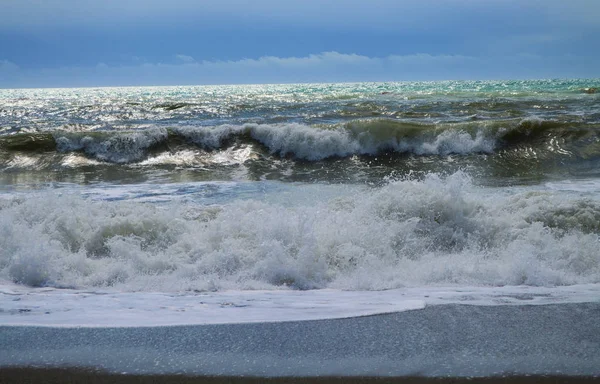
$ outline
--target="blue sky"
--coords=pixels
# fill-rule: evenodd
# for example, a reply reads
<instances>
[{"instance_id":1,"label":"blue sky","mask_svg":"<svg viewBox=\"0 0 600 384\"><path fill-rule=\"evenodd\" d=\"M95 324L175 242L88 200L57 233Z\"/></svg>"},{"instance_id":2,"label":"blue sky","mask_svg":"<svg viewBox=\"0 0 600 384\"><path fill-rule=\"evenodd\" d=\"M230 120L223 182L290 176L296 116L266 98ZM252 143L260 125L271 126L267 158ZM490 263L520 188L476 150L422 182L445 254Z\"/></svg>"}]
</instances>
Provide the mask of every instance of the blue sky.
<instances>
[{"instance_id":1,"label":"blue sky","mask_svg":"<svg viewBox=\"0 0 600 384\"><path fill-rule=\"evenodd\" d=\"M302 0L159 0L1 0L0 5L0 88L251 83L432 80L453 79L579 78L600 77L600 0Z\"/></svg>"}]
</instances>

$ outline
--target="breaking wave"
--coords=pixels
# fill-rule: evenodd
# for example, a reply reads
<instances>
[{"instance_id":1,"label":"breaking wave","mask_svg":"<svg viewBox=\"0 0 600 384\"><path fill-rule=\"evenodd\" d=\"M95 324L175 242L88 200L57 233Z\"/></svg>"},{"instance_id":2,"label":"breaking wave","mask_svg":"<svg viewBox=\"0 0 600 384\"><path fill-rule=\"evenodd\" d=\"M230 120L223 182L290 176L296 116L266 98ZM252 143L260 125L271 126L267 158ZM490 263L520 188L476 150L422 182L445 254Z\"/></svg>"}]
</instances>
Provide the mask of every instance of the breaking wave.
<instances>
[{"instance_id":1,"label":"breaking wave","mask_svg":"<svg viewBox=\"0 0 600 384\"><path fill-rule=\"evenodd\" d=\"M540 120L536 119L459 123L430 124L405 122L383 119L369 120L358 120L330 126L313 126L291 123L276 125L261 124L225 125L210 127L198 127L154 128L124 132L119 131L34 133L18 134L0 137L0 159L5 167L15 163L15 156L33 155L50 157L57 154L82 153L87 157L96 161L117 164L139 163L153 156L160 156L193 150L212 151L225 151L241 143L253 145L257 155L283 157L306 161L318 161L330 158L342 158L354 156L376 156L382 154L410 154L422 156L485 154L493 154L505 150L531 148L540 153L552 153L587 158L600 156L600 127L592 124Z\"/></svg>"},{"instance_id":2,"label":"breaking wave","mask_svg":"<svg viewBox=\"0 0 600 384\"><path fill-rule=\"evenodd\" d=\"M510 193L474 186L466 174L460 172L447 177L430 175L421 180L401 180L376 188L340 185L338 197L323 200L322 186L294 186L295 190L321 197L277 204L277 199L234 201L213 206L178 200L159 204L128 201L100 201L87 199L75 194L60 194L48 191L0 201L0 278L31 286L75 287L111 287L132 291L157 291L247 289L285 289L335 288L369 290L442 284L480 285L565 285L600 282L600 261L599 244L600 201L583 198L580 194L517 190Z\"/></svg>"}]
</instances>

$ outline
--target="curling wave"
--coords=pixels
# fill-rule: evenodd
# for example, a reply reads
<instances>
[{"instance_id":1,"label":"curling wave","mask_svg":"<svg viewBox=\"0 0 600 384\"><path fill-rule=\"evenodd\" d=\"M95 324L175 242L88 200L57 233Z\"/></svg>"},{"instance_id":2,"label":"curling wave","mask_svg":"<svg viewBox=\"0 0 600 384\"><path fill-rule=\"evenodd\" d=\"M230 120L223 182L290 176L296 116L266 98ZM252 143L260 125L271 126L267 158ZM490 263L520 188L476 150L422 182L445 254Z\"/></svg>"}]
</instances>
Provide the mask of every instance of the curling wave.
<instances>
[{"instance_id":1,"label":"curling wave","mask_svg":"<svg viewBox=\"0 0 600 384\"><path fill-rule=\"evenodd\" d=\"M138 163L161 153L175 153L195 148L205 151L225 151L241 143L252 145L264 156L284 157L306 161L318 161L330 158L344 158L356 155L365 156L412 154L421 156L487 154L522 148L532 148L538 152L580 157L588 159L600 156L600 127L593 124L551 121L536 119L459 123L429 124L382 119L358 120L330 126L312 126L291 123L278 125L254 124L199 127L153 128L135 131L69 132L15 134L0 137L0 160L6 167L13 163L16 155L46 155L82 153L92 160L116 164Z\"/></svg>"}]
</instances>

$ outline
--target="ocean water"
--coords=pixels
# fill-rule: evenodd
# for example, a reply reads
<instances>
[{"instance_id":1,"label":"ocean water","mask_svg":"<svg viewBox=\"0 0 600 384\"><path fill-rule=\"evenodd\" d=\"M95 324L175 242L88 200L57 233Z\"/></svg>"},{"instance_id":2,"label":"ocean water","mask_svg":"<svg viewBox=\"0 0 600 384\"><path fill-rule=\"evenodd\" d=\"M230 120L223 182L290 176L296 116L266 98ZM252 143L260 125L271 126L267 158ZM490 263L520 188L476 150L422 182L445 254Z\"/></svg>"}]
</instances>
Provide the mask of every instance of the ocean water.
<instances>
[{"instance_id":1,"label":"ocean water","mask_svg":"<svg viewBox=\"0 0 600 384\"><path fill-rule=\"evenodd\" d=\"M585 91L600 86L600 79L590 80L485 81L62 89L0 90L0 284L5 300L18 294L25 301L3 312L2 323L44 324L43 305L77 306L75 298L105 295L134 304L139 296L157 303L195 295L216 295L215 309L239 299L234 320L260 321L278 319L271 314L257 317L255 309L285 307L292 312L280 316L284 320L358 315L418 308L424 305L473 300L488 305L512 304L532 300L539 303L597 301L600 283L600 94ZM98 314L90 311L80 322L66 315L48 321L53 324L99 324ZM211 311L208 317L186 318L185 322L227 322ZM276 297L287 305L260 307L253 304ZM313 303L347 303L340 311ZM312 304L292 307L319 290ZM150 309L138 302L138 321ZM109 324L136 323L128 317ZM86 308L98 308L98 300Z\"/></svg>"}]
</instances>

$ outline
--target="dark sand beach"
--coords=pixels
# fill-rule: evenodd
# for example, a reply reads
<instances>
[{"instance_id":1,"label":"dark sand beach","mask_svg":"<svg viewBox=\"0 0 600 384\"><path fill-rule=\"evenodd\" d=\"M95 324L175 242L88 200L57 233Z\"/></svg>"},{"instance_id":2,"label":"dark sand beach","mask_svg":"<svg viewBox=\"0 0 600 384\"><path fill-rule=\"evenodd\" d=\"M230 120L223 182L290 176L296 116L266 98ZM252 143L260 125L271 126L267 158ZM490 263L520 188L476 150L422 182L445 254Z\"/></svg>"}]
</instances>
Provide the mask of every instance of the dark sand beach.
<instances>
[{"instance_id":1,"label":"dark sand beach","mask_svg":"<svg viewBox=\"0 0 600 384\"><path fill-rule=\"evenodd\" d=\"M496 384L517 384L524 383L557 384L568 383L577 384L600 383L600 377L584 376L580 377L560 376L514 376L492 377L462 378L449 377L445 378L403 377L280 377L276 378L268 377L249 377L209 376L199 377L176 375L124 375L68 369L40 369L13 368L0 370L0 383L65 383L69 384L80 383L101 384L105 383L124 384L147 383L169 384L173 383L186 384L200 383L213 384L239 383L244 384L281 384L285 383L294 384L306 383L323 384L337 383L360 384L366 383L387 384L397 383L412 384L448 384L471 383Z\"/></svg>"},{"instance_id":2,"label":"dark sand beach","mask_svg":"<svg viewBox=\"0 0 600 384\"><path fill-rule=\"evenodd\" d=\"M352 383L373 382L442 383L475 382L498 383L527 383L600 382L600 303L529 306L484 306L450 305L433 306L420 310L374 316L334 320L271 323L137 328L88 328L0 327L1 366L0 383L45 382L135 383L139 382L178 383L206 382L211 383L239 382L248 383L269 382Z\"/></svg>"}]
</instances>

